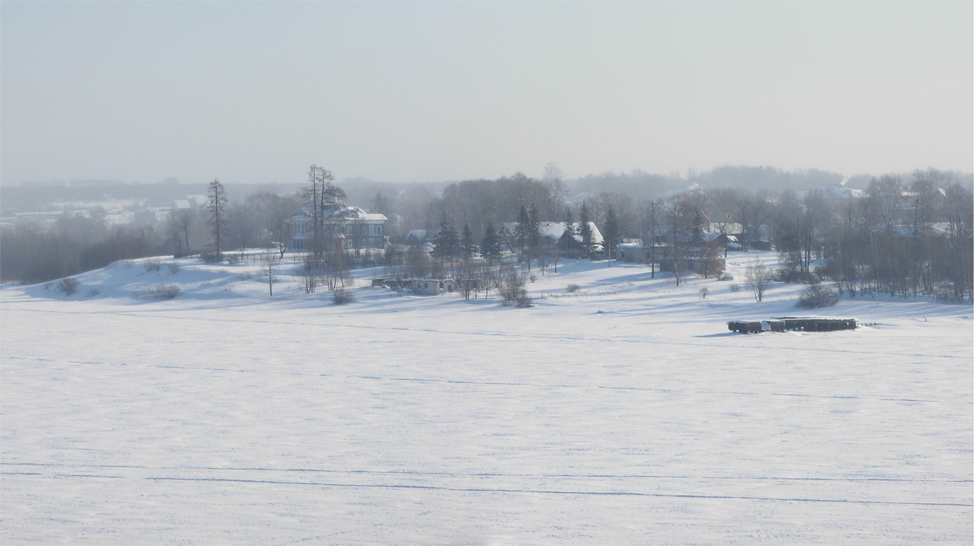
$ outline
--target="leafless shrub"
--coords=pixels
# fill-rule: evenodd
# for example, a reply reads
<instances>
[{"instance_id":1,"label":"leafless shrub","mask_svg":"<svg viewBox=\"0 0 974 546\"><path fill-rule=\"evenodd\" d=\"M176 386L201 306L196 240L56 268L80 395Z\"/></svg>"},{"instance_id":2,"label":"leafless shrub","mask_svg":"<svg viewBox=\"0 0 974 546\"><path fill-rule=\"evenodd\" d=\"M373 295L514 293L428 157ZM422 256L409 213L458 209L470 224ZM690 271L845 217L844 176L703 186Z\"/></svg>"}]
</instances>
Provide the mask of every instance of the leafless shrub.
<instances>
[{"instance_id":1,"label":"leafless shrub","mask_svg":"<svg viewBox=\"0 0 974 546\"><path fill-rule=\"evenodd\" d=\"M566 292L571 293L575 293L579 291L580 287L578 284L574 283L569 283L566 288Z\"/></svg>"},{"instance_id":2,"label":"leafless shrub","mask_svg":"<svg viewBox=\"0 0 974 546\"><path fill-rule=\"evenodd\" d=\"M180 286L174 285L170 285L158 284L150 292L150 296L154 298L171 300L178 296L181 292Z\"/></svg>"},{"instance_id":3,"label":"leafless shrub","mask_svg":"<svg viewBox=\"0 0 974 546\"><path fill-rule=\"evenodd\" d=\"M158 284L152 289L151 293L152 297L161 299L162 300L170 300L179 295L182 291L179 287L174 284Z\"/></svg>"},{"instance_id":4,"label":"leafless shrub","mask_svg":"<svg viewBox=\"0 0 974 546\"><path fill-rule=\"evenodd\" d=\"M151 258L143 259L143 266L147 272L159 271L163 264L160 260Z\"/></svg>"},{"instance_id":5,"label":"leafless shrub","mask_svg":"<svg viewBox=\"0 0 974 546\"><path fill-rule=\"evenodd\" d=\"M55 283L55 289L67 296L73 295L77 290L80 283L77 279L70 277L61 279Z\"/></svg>"},{"instance_id":6,"label":"leafless shrub","mask_svg":"<svg viewBox=\"0 0 974 546\"><path fill-rule=\"evenodd\" d=\"M709 293L709 289L706 287L704 287L699 290L702 299L705 299Z\"/></svg>"},{"instance_id":7,"label":"leafless shrub","mask_svg":"<svg viewBox=\"0 0 974 546\"><path fill-rule=\"evenodd\" d=\"M799 270L792 266L779 269L773 277L780 282L789 283L793 283L810 284L819 282L818 276L813 273L806 273Z\"/></svg>"},{"instance_id":8,"label":"leafless shrub","mask_svg":"<svg viewBox=\"0 0 974 546\"><path fill-rule=\"evenodd\" d=\"M173 275L177 274L180 270L180 264L177 262L169 262L166 264L168 268L171 275Z\"/></svg>"},{"instance_id":9,"label":"leafless shrub","mask_svg":"<svg viewBox=\"0 0 974 546\"><path fill-rule=\"evenodd\" d=\"M965 303L969 301L965 296L963 292L954 289L953 283L941 283L934 287L933 296L937 301L944 303L958 304Z\"/></svg>"},{"instance_id":10,"label":"leafless shrub","mask_svg":"<svg viewBox=\"0 0 974 546\"><path fill-rule=\"evenodd\" d=\"M87 292L86 297L94 297L99 295L100 293L100 288L98 287L93 287Z\"/></svg>"},{"instance_id":11,"label":"leafless shrub","mask_svg":"<svg viewBox=\"0 0 974 546\"><path fill-rule=\"evenodd\" d=\"M815 308L830 307L836 305L839 299L836 290L827 286L820 284L812 284L805 288L800 296L796 306L803 308Z\"/></svg>"},{"instance_id":12,"label":"leafless shrub","mask_svg":"<svg viewBox=\"0 0 974 546\"><path fill-rule=\"evenodd\" d=\"M734 283L736 284L731 284L729 287L732 292L739 292L741 287L739 286L741 285Z\"/></svg>"},{"instance_id":13,"label":"leafless shrub","mask_svg":"<svg viewBox=\"0 0 974 546\"><path fill-rule=\"evenodd\" d=\"M332 301L337 305L341 305L355 301L354 300L354 296L352 291L343 289L344 288L339 288L332 291Z\"/></svg>"},{"instance_id":14,"label":"leafless shrub","mask_svg":"<svg viewBox=\"0 0 974 546\"><path fill-rule=\"evenodd\" d=\"M241 255L233 253L224 254L224 257L229 265L234 265L238 264L241 260Z\"/></svg>"},{"instance_id":15,"label":"leafless shrub","mask_svg":"<svg viewBox=\"0 0 974 546\"><path fill-rule=\"evenodd\" d=\"M524 274L511 269L503 274L500 288L500 292L503 306L511 306L516 304L522 308L521 302L527 297L524 287L526 279ZM531 299L527 299L528 307Z\"/></svg>"},{"instance_id":16,"label":"leafless shrub","mask_svg":"<svg viewBox=\"0 0 974 546\"><path fill-rule=\"evenodd\" d=\"M324 272L324 261L322 257L314 256L311 252L304 256L302 262L301 275L304 281L305 294L310 294L315 292L317 287Z\"/></svg>"}]
</instances>

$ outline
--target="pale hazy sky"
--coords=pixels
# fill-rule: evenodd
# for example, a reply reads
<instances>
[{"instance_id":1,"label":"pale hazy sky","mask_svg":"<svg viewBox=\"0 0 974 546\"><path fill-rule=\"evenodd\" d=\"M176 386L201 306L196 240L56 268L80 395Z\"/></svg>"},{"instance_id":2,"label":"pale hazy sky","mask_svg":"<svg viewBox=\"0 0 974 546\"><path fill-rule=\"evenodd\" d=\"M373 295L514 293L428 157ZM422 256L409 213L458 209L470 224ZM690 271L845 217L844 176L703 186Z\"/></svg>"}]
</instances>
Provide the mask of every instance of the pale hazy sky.
<instances>
[{"instance_id":1,"label":"pale hazy sky","mask_svg":"<svg viewBox=\"0 0 974 546\"><path fill-rule=\"evenodd\" d=\"M729 164L823 169L848 174L904 171L927 167L974 171L974 6L973 2L657 3L516 3L187 2L67 3L0 2L0 183L101 178L150 183L174 176L182 182L299 182L311 163L327 166L339 178L361 176L390 182L494 178L519 171L539 177L546 162L555 162L570 177L611 171L684 172Z\"/></svg>"}]
</instances>

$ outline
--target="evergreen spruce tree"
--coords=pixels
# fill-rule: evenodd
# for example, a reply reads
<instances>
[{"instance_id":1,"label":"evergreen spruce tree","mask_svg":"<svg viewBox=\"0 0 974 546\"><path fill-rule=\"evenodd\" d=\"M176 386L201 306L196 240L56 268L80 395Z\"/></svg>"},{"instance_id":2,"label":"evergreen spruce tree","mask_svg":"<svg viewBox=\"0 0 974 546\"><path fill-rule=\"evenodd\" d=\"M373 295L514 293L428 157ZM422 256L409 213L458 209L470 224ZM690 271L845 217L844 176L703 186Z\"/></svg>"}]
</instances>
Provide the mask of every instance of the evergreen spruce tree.
<instances>
[{"instance_id":1,"label":"evergreen spruce tree","mask_svg":"<svg viewBox=\"0 0 974 546\"><path fill-rule=\"evenodd\" d=\"M589 225L589 219L588 210L584 201L580 211L580 234L582 238L582 243L583 251L587 254L591 254L593 245L592 236L593 236L591 228Z\"/></svg>"},{"instance_id":2,"label":"evergreen spruce tree","mask_svg":"<svg viewBox=\"0 0 974 546\"><path fill-rule=\"evenodd\" d=\"M501 255L500 240L491 223L488 223L484 230L484 236L481 243L481 255L488 263L488 265L492 264L494 260L500 259Z\"/></svg>"},{"instance_id":3,"label":"evergreen spruce tree","mask_svg":"<svg viewBox=\"0 0 974 546\"><path fill-rule=\"evenodd\" d=\"M530 237L530 218L527 210L522 204L519 214L517 223L515 227L514 240L517 251L522 260L528 245Z\"/></svg>"},{"instance_id":4,"label":"evergreen spruce tree","mask_svg":"<svg viewBox=\"0 0 974 546\"><path fill-rule=\"evenodd\" d=\"M575 238L575 225L573 215L570 208L566 208L566 214L564 224L564 230L559 241L559 245L566 257L571 257L574 253L574 249L577 242Z\"/></svg>"},{"instance_id":5,"label":"evergreen spruce tree","mask_svg":"<svg viewBox=\"0 0 974 546\"><path fill-rule=\"evenodd\" d=\"M208 192L209 202L207 208L210 214L209 224L212 230L214 240L216 257L218 260L222 259L222 247L227 235L228 227L226 208L227 206L227 199L224 187L216 178L209 185Z\"/></svg>"},{"instance_id":6,"label":"evergreen spruce tree","mask_svg":"<svg viewBox=\"0 0 974 546\"><path fill-rule=\"evenodd\" d=\"M620 238L620 230L613 206L609 204L606 216L606 220L604 228L604 242L608 255L607 257L608 267L611 267L612 251L614 247L618 242Z\"/></svg>"},{"instance_id":7,"label":"evergreen spruce tree","mask_svg":"<svg viewBox=\"0 0 974 546\"><path fill-rule=\"evenodd\" d=\"M465 223L463 227L461 243L461 251L464 259L468 259L473 256L475 249L475 245L472 232L468 224Z\"/></svg>"},{"instance_id":8,"label":"evergreen spruce tree","mask_svg":"<svg viewBox=\"0 0 974 546\"><path fill-rule=\"evenodd\" d=\"M444 211L441 216L440 228L439 232L435 235L433 243L434 247L433 256L441 260L441 265L445 259L452 259L457 255L459 247L459 238L451 220L448 220Z\"/></svg>"},{"instance_id":9,"label":"evergreen spruce tree","mask_svg":"<svg viewBox=\"0 0 974 546\"><path fill-rule=\"evenodd\" d=\"M697 245L702 244L703 240L704 226L704 219L699 209L694 211L692 223L692 237L693 239L692 244Z\"/></svg>"},{"instance_id":10,"label":"evergreen spruce tree","mask_svg":"<svg viewBox=\"0 0 974 546\"><path fill-rule=\"evenodd\" d=\"M530 272L530 261L532 257L539 257L542 251L541 244L540 221L538 210L535 204L532 204L528 211L528 225L527 244L528 248L529 270Z\"/></svg>"}]
</instances>

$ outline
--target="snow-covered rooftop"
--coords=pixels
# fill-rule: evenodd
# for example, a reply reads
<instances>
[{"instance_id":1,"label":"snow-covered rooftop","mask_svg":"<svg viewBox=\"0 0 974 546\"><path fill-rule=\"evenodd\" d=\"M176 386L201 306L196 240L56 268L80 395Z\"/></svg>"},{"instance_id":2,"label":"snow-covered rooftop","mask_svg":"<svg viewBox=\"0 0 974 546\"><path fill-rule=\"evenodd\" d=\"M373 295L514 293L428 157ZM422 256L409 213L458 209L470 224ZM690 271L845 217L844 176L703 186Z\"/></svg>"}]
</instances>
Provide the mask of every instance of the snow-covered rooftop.
<instances>
[{"instance_id":1,"label":"snow-covered rooftop","mask_svg":"<svg viewBox=\"0 0 974 546\"><path fill-rule=\"evenodd\" d=\"M564 223L554 222L539 222L539 232L541 236L555 241L559 240L565 231L565 227ZM587 222L591 231L593 245L597 248L601 248L604 241L603 236L594 222ZM511 236L515 233L517 222L506 222L502 225L504 230ZM580 233L581 223L576 221L573 225L575 229L574 238L581 243L582 239Z\"/></svg>"}]
</instances>

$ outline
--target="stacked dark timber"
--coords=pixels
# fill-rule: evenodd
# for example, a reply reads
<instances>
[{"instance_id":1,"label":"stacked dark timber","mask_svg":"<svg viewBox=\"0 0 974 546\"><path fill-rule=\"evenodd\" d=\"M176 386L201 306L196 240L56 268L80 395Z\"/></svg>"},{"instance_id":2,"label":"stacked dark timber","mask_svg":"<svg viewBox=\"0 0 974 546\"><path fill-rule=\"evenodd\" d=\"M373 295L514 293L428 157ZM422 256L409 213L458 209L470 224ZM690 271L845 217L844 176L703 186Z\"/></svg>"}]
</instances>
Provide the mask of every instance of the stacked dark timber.
<instances>
[{"instance_id":1,"label":"stacked dark timber","mask_svg":"<svg viewBox=\"0 0 974 546\"><path fill-rule=\"evenodd\" d=\"M856 318L846 319L816 318L781 317L763 321L731 321L727 322L729 331L746 334L763 332L762 323L766 324L769 331L777 332L790 331L823 332L857 329L857 322Z\"/></svg>"},{"instance_id":2,"label":"stacked dark timber","mask_svg":"<svg viewBox=\"0 0 974 546\"><path fill-rule=\"evenodd\" d=\"M761 325L762 327L761 321L728 321L728 329L734 332L745 334L749 334L760 333L762 330Z\"/></svg>"}]
</instances>

